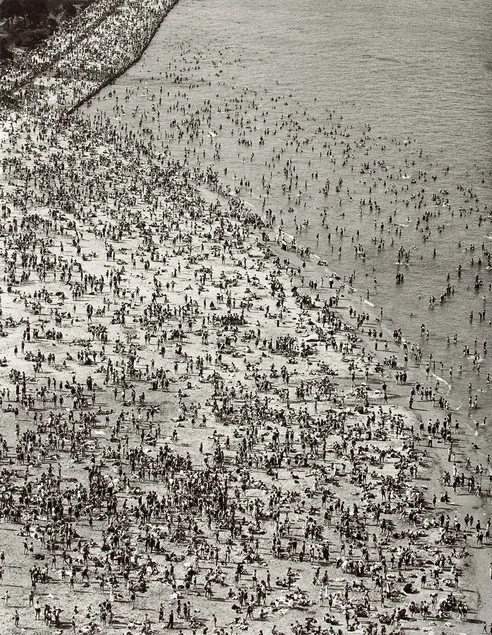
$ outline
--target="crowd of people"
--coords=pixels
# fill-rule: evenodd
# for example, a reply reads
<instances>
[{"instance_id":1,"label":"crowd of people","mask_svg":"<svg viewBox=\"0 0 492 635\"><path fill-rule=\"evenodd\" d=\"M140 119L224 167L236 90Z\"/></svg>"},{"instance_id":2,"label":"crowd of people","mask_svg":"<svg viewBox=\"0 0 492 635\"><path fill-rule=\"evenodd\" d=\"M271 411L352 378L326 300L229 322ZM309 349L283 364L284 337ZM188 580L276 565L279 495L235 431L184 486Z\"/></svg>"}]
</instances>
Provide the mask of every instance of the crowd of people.
<instances>
[{"instance_id":1,"label":"crowd of people","mask_svg":"<svg viewBox=\"0 0 492 635\"><path fill-rule=\"evenodd\" d=\"M52 36L31 51L14 52L12 61L3 67L0 79L0 95L8 102L40 114L47 106L59 110L60 114L72 110L132 64L143 52L166 15L174 5L177 0L159 0L155 2L135 2L131 0L99 0L92 3L72 20L62 23Z\"/></svg>"},{"instance_id":2,"label":"crowd of people","mask_svg":"<svg viewBox=\"0 0 492 635\"><path fill-rule=\"evenodd\" d=\"M433 628L441 632L483 632L483 621L468 619L480 609L471 553L490 553L490 517L471 510L490 496L489 466L473 455L467 436L447 411L441 387L408 366L406 343L384 332L379 322L354 305L349 286L303 251L276 240L275 220L254 213L235 196L223 195L215 174L185 168L141 137L100 119L61 116L58 107L69 111L82 93L64 91L84 77L95 85L115 73L126 21L138 11L140 44L144 43L159 14L129 3L102 23L104 7L96 8L88 39L75 39L38 77L60 77L48 91L60 99L43 101L36 90L20 88L33 114L6 109L0 141L2 150L1 217L3 283L1 291L1 429L0 566L6 628L66 628L75 633L151 632L163 629L223 635L245 630L260 635L364 633L378 635ZM397 381L419 406L420 419L387 393Z\"/></svg>"}]
</instances>

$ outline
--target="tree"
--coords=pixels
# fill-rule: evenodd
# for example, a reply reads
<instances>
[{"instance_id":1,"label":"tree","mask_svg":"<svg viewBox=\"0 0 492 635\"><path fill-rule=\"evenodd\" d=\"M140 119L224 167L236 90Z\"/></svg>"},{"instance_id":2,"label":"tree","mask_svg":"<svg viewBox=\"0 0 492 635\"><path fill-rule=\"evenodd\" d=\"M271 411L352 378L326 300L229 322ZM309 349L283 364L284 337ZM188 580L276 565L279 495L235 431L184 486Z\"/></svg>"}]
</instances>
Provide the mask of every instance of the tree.
<instances>
[{"instance_id":1,"label":"tree","mask_svg":"<svg viewBox=\"0 0 492 635\"><path fill-rule=\"evenodd\" d=\"M6 42L5 38L0 38L0 60L9 60L13 58L13 54L9 49Z\"/></svg>"},{"instance_id":2,"label":"tree","mask_svg":"<svg viewBox=\"0 0 492 635\"><path fill-rule=\"evenodd\" d=\"M23 17L28 19L32 27L33 26L37 26L44 20L48 17L47 0L21 0L22 6L24 10L24 14Z\"/></svg>"},{"instance_id":3,"label":"tree","mask_svg":"<svg viewBox=\"0 0 492 635\"><path fill-rule=\"evenodd\" d=\"M9 29L12 30L13 26L14 18L19 17L24 17L24 10L21 4L20 0L4 0L0 6L0 19L7 19L7 24Z\"/></svg>"},{"instance_id":4,"label":"tree","mask_svg":"<svg viewBox=\"0 0 492 635\"><path fill-rule=\"evenodd\" d=\"M72 2L68 1L64 4L64 8L65 14L68 18L72 18L76 17L77 13L77 9L76 8Z\"/></svg>"}]
</instances>

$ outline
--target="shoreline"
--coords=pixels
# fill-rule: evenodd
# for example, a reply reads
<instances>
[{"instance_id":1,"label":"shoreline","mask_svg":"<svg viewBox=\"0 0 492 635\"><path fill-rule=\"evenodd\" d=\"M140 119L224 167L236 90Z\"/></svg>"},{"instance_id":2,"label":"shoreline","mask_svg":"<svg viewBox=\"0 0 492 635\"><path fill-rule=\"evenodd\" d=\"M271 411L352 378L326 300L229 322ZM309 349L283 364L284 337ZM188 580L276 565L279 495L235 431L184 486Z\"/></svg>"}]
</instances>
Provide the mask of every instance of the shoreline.
<instances>
[{"instance_id":1,"label":"shoreline","mask_svg":"<svg viewBox=\"0 0 492 635\"><path fill-rule=\"evenodd\" d=\"M60 139L50 149L33 117L18 122L18 132L2 143L31 170L32 193L27 201L14 173L4 174L4 273L11 290L1 295L5 329L3 390L11 389L10 370L19 371L17 399L3 395L10 421L2 432L8 438L4 461L17 466L17 481L55 482L53 463L60 464L60 476L71 472L78 483L100 498L96 519L86 499L78 517L63 503L59 527L73 525L95 552L89 568L96 578L107 532L120 525L138 557L130 572L134 582L146 556L139 544L161 529L162 550L149 550L158 567L143 575L148 591L136 591L139 617L132 620L132 585L89 583L89 591L74 574L71 586L40 582L41 596L64 598L79 629L97 623L109 633L115 628L96 613L82 621L72 604L87 593L98 603L109 597L132 629L155 625L158 604L165 595L165 620L182 618L176 601L191 602L209 628L238 630L247 625L255 633L276 624L287 633L303 610L344 632L373 632L375 608L394 633L440 626L439 612L430 599L434 590L419 581L416 571L435 572L424 555L430 548L448 557L437 572L439 602L454 593L474 611L473 594L454 581L467 577L467 556L450 555L464 545L470 551L473 529L440 531L438 516L452 515L453 506L443 501L432 507L431 488L437 495L452 488L435 481L448 464L434 446L427 448L413 418L437 414L430 401L415 400L414 413L405 410L406 394L383 401L381 386L392 373L406 371L401 362L391 370L383 358L399 351L388 333L374 339L357 330L358 306L355 318L345 315L353 301L337 281L331 289L299 282L319 283L319 272L311 262L282 263L282 257L295 257L260 236L271 229L241 203L199 199L191 173L154 155L150 145L96 125L83 117L51 122ZM45 553L45 540L30 531L31 520L9 547L25 567L34 560L29 548L21 554L23 537L36 540L36 553ZM179 486L175 491L164 473L153 479L143 453L158 461L158 450L171 453L169 466ZM31 281L13 257L15 240L23 241L45 267L28 264ZM156 487L166 500L148 520L137 489L150 494ZM179 564L169 578L168 562L175 553L194 562L195 587L186 588L187 564ZM430 603L430 619L409 610L413 593L401 590L411 580L420 601ZM442 622L449 633L465 628L454 611L443 610ZM208 479L207 497L221 504L202 504L195 481L197 472ZM6 585L27 591L27 586L7 561ZM33 149L59 160L59 176L38 161ZM39 458L20 462L13 449L33 444ZM53 377L60 382L55 401L44 402L40 384L50 387ZM261 594L248 607L238 598L245 588ZM50 412L61 418L41 426L37 416ZM420 371L408 369L416 378L394 388L402 391L419 381ZM84 203L71 204L63 179ZM21 341L29 360L13 349L21 340L21 329L30 334ZM121 190L130 179L137 193L128 199ZM312 501L312 513L295 495L297 489ZM477 502L472 493L460 512L460 517ZM33 612L20 596L23 621ZM296 551L306 528L314 529L304 536L303 558ZM378 322L364 319L362 328L380 329ZM467 623L468 633L481 632L482 624ZM325 586L316 575L316 566L329 576ZM478 586L487 589L483 560ZM21 218L39 231L23 233ZM359 575L367 552L371 571ZM54 432L74 448L62 447L52 437ZM260 584L264 569L272 570L272 579ZM191 509L190 526L177 519ZM177 529L185 533L185 540L170 540ZM236 559L227 556L228 532ZM438 431L430 437L446 452ZM170 501L177 491L183 494L178 506ZM477 607L489 621L490 606ZM311 632L312 625L303 622L299 632ZM235 512L244 518L236 532ZM48 514L37 521L49 528ZM302 298L320 295L313 305ZM300 582L289 581L294 567ZM18 501L32 515L32 504ZM128 146L127 154L118 153L117 146ZM389 350L373 350L376 341ZM86 364L91 348L95 364ZM185 614L183 624L194 630ZM266 248L278 254L267 258Z\"/></svg>"},{"instance_id":2,"label":"shoreline","mask_svg":"<svg viewBox=\"0 0 492 635\"><path fill-rule=\"evenodd\" d=\"M341 284L340 288L343 306L336 305L336 309L345 325L349 324L346 313L354 306L354 320L355 318L355 305L360 304L369 318L362 327L352 326L359 339L362 352L362 362L365 363L365 350L369 351L369 365L376 359L376 366L380 366L391 377L391 365L387 364L392 352L400 358L395 370L408 372L409 376L403 387L412 389L413 385L426 384L423 363L418 359L408 365L402 359L405 346L415 346L403 338L395 339L390 326L379 318L374 304L366 300L352 287L343 280L330 265L299 242L292 236L287 234L279 227L276 239L266 243L266 249L272 250L280 258L284 257L297 263L298 270L309 284L302 287L304 294L312 297L332 290L324 286L309 287L313 283L326 285L329 277ZM432 401L425 399L416 400L414 406L409 409L406 395L387 397L390 404L402 407L415 422L423 426L425 418L441 413L449 416L450 422L452 416L460 417L461 423L465 423L469 429L469 433L461 434L462 426L458 438L453 437L450 449L445 445L435 449L425 450L432 453L435 466L439 471L440 489L438 483L434 483L435 491L441 490L441 495L446 489L442 481L444 475L450 468L467 462L471 456L482 455L481 461L486 465L484 478L485 488L484 496L479 496L477 502L472 495L469 502L461 505L461 513L466 514L481 508L490 509L490 501L492 494L492 470L490 462L491 454L486 454L486 449L479 449L475 442L476 432L467 421L473 416L459 413L454 408L442 407L436 401L440 398L445 398L451 388L450 384L435 373L429 373L438 380L437 386L444 385L444 391L438 388ZM479 558L473 563L482 581L480 586L487 588L490 575L489 563ZM484 603L479 592L479 605L487 623L492 612L492 601L485 590L484 596L488 600ZM379 334L375 339L367 335L366 328ZM467 574L470 584L474 584L474 572ZM387 378L382 375L377 384L386 384ZM455 502L449 506L444 504L443 509L454 510ZM285 239L289 242L286 251L281 245ZM425 447L424 438L420 438L418 446ZM391 348L381 349L381 346L389 343ZM262 214L263 221L267 222L266 216ZM321 263L321 269L315 268ZM487 466L489 471L487 484ZM402 388L401 384L394 389ZM447 460L443 451L448 454ZM451 451L453 458L450 462Z\"/></svg>"},{"instance_id":3,"label":"shoreline","mask_svg":"<svg viewBox=\"0 0 492 635\"><path fill-rule=\"evenodd\" d=\"M85 96L69 109L66 114L70 115L94 97L107 86L112 83L126 72L141 59L164 20L169 13L180 0L171 0L164 8L160 17L156 19L155 23L143 44L141 50L134 59L131 60L114 74L97 87L90 93Z\"/></svg>"}]
</instances>

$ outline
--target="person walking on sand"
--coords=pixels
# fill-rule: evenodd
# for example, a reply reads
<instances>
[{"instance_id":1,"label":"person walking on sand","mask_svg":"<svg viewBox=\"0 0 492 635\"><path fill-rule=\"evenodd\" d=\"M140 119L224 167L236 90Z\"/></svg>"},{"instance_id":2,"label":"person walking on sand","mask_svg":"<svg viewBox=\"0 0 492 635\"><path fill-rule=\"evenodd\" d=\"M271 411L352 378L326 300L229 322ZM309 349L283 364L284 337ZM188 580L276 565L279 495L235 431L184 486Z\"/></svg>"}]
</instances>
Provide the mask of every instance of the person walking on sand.
<instances>
[{"instance_id":1,"label":"person walking on sand","mask_svg":"<svg viewBox=\"0 0 492 635\"><path fill-rule=\"evenodd\" d=\"M172 609L169 614L168 621L166 625L166 628L169 629L173 629L174 625L174 614Z\"/></svg>"},{"instance_id":2,"label":"person walking on sand","mask_svg":"<svg viewBox=\"0 0 492 635\"><path fill-rule=\"evenodd\" d=\"M19 619L20 619L19 615L18 610L15 610L14 616L13 617L14 625L15 627L19 627Z\"/></svg>"}]
</instances>

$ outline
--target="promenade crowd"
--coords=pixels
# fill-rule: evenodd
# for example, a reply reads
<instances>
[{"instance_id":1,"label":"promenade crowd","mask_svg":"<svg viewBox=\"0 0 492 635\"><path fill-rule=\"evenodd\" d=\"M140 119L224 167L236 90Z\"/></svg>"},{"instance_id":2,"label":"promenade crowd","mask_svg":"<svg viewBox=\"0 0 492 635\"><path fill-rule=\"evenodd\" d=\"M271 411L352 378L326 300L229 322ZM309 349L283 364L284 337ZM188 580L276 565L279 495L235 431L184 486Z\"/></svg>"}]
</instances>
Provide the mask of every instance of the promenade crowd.
<instances>
[{"instance_id":1,"label":"promenade crowd","mask_svg":"<svg viewBox=\"0 0 492 635\"><path fill-rule=\"evenodd\" d=\"M39 115L48 107L57 109L60 114L71 110L94 93L109 80L114 78L135 61L145 49L164 18L174 5L177 0L164 0L137 2L133 0L99 0L93 2L72 20L62 23L53 35L33 50L15 51L12 61L3 68L0 78L0 94L4 100L11 100L20 108L25 107Z\"/></svg>"}]
</instances>

